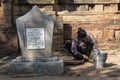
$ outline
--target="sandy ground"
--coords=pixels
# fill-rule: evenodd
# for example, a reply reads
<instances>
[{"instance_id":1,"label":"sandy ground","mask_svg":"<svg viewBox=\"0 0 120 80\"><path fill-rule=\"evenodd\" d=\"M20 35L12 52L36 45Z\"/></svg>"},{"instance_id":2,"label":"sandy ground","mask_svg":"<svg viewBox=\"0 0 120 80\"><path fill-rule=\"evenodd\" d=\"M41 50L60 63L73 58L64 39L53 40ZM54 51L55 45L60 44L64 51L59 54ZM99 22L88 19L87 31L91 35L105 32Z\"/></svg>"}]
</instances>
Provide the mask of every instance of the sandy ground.
<instances>
[{"instance_id":1,"label":"sandy ground","mask_svg":"<svg viewBox=\"0 0 120 80\"><path fill-rule=\"evenodd\" d=\"M60 75L48 76L34 76L36 75L30 76L23 76L15 77L15 76L13 77L8 74L8 70L9 62L11 61L7 60L9 61L0 61L0 80L120 80L120 61L119 63L120 59L120 51L118 48L117 50L113 50L105 51L109 53L108 56L105 67L101 69L95 69L93 63L88 63L77 65L72 66L70 65L68 66L67 64L65 71L65 73Z\"/></svg>"}]
</instances>

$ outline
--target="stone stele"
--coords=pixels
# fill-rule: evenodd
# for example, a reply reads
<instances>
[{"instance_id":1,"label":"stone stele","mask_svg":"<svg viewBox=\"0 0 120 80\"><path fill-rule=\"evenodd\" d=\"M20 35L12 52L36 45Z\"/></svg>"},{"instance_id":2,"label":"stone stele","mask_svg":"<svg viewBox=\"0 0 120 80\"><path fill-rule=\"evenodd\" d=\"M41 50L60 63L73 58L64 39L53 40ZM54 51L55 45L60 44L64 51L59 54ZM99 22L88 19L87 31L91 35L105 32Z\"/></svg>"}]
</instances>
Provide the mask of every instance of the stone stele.
<instances>
[{"instance_id":1,"label":"stone stele","mask_svg":"<svg viewBox=\"0 0 120 80\"><path fill-rule=\"evenodd\" d=\"M16 20L17 28L18 35L20 43L20 50L21 48L22 55L24 58L45 57L50 57L51 55L51 48L52 42L53 30L54 22L52 18L41 12L37 6L34 6L31 11L28 12L28 13L21 17Z\"/></svg>"},{"instance_id":2,"label":"stone stele","mask_svg":"<svg viewBox=\"0 0 120 80\"><path fill-rule=\"evenodd\" d=\"M20 17L16 20L17 30L19 41L21 51L22 55L22 57L19 57L12 61L10 65L10 74L21 74L25 73L30 74L35 73L33 74L38 74L42 75L47 74L59 74L64 72L63 64L63 60L61 60L56 57L51 57L51 50L52 42L53 32L54 22L53 18L40 11L40 10L37 6L33 6L33 7L29 12L24 15Z\"/></svg>"}]
</instances>

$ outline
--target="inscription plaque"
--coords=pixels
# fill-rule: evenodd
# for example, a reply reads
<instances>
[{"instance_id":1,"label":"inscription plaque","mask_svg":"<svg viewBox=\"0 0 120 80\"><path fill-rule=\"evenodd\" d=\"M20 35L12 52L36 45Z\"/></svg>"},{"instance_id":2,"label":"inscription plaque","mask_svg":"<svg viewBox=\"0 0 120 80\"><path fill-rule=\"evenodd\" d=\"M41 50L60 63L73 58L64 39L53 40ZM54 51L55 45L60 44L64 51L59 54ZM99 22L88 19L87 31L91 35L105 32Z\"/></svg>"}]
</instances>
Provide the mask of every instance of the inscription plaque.
<instances>
[{"instance_id":1,"label":"inscription plaque","mask_svg":"<svg viewBox=\"0 0 120 80\"><path fill-rule=\"evenodd\" d=\"M44 33L44 28L26 28L26 32L27 42L27 49L44 49L45 48L45 44Z\"/></svg>"}]
</instances>

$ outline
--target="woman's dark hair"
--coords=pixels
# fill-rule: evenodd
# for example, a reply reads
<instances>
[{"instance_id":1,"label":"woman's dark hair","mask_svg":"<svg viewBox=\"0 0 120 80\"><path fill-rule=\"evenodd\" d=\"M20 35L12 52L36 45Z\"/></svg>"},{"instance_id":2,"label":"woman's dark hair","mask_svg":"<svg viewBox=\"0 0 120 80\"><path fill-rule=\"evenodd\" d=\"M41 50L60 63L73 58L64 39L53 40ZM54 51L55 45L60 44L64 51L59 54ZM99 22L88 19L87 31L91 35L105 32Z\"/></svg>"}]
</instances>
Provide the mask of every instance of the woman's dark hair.
<instances>
[{"instance_id":1,"label":"woman's dark hair","mask_svg":"<svg viewBox=\"0 0 120 80\"><path fill-rule=\"evenodd\" d=\"M85 30L81 28L78 28L78 33L77 31L78 37L78 39L83 38L85 38L87 35Z\"/></svg>"}]
</instances>

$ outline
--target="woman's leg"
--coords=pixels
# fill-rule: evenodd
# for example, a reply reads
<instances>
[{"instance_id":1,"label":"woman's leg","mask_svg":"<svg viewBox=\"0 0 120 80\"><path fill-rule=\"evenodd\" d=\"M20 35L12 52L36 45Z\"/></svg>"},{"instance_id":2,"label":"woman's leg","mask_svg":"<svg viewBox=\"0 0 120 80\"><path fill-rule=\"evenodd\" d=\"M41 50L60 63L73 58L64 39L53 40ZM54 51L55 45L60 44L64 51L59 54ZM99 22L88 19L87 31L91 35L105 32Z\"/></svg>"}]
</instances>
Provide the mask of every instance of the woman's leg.
<instances>
[{"instance_id":1,"label":"woman's leg","mask_svg":"<svg viewBox=\"0 0 120 80\"><path fill-rule=\"evenodd\" d=\"M86 50L85 55L87 55L89 57L92 50L93 50L93 45L95 45L91 42L86 42L86 47L85 52Z\"/></svg>"},{"instance_id":2,"label":"woman's leg","mask_svg":"<svg viewBox=\"0 0 120 80\"><path fill-rule=\"evenodd\" d=\"M93 45L95 45L91 42L86 42L86 48L83 49L82 47L78 46L77 50L82 54L82 56L85 60L86 61L88 62L89 61L89 57L91 52L93 48Z\"/></svg>"},{"instance_id":3,"label":"woman's leg","mask_svg":"<svg viewBox=\"0 0 120 80\"><path fill-rule=\"evenodd\" d=\"M75 58L73 59L79 60L83 60L84 58L82 54L77 54L73 56Z\"/></svg>"}]
</instances>

